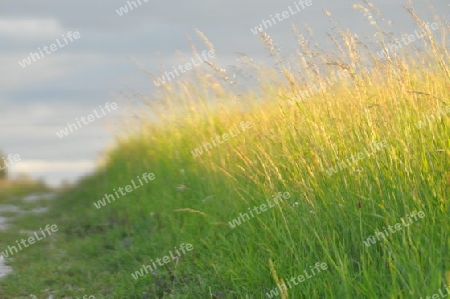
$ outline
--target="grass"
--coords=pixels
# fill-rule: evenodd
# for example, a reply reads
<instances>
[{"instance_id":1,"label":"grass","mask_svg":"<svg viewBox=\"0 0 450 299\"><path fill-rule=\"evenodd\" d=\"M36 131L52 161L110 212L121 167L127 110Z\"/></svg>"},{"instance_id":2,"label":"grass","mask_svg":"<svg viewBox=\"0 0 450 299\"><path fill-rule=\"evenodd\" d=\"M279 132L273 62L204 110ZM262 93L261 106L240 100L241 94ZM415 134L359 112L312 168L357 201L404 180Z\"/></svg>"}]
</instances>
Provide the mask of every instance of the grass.
<instances>
[{"instance_id":1,"label":"grass","mask_svg":"<svg viewBox=\"0 0 450 299\"><path fill-rule=\"evenodd\" d=\"M450 189L450 121L446 114L420 127L424 117L450 106L450 74L445 43L439 44L430 32L424 40L424 52L406 52L382 62L353 35L341 30L337 39L347 50L335 61L306 47L299 48L300 74L284 66L269 67L259 66L258 89L244 93L235 91L223 71L213 74L197 71L196 78L161 87L158 99L148 104L158 120L152 121L143 116L139 126L128 122L127 127L141 128L118 140L117 146L109 152L107 163L96 173L80 182L76 188L63 192L52 204L49 214L19 218L10 232L2 233L1 239L11 243L18 237L13 232L19 228L33 230L55 222L60 227L56 239L48 239L18 254L11 263L16 272L0 282L0 287L5 298L28 298L30 293L42 298L52 293L58 298L187 298L269 298L266 293L307 271L319 261L328 267L297 285L278 289L280 298L415 298L431 296L450 283L449 193ZM193 250L137 280L130 276L144 265L164 256L183 243L193 245ZM99 209L92 204L145 173L155 173L156 179ZM242 121L252 123L251 128L196 157L191 153L204 142L235 129ZM401 222L402 218L420 210L425 216L367 247L363 243L377 231ZM276 205L232 228L229 223L251 208L267 203L277 192L290 193L289 198L278 201ZM339 163L383 140L386 146L345 167ZM326 78L336 83L297 102L302 91ZM261 38L275 58L280 56L275 43L263 32ZM349 76L340 79L337 74L347 69ZM326 170L337 166L336 172L329 176ZM298 41L308 39L297 32ZM411 12L420 27L421 21ZM211 63L214 71L221 68ZM203 37L212 51L213 46Z\"/></svg>"},{"instance_id":2,"label":"grass","mask_svg":"<svg viewBox=\"0 0 450 299\"><path fill-rule=\"evenodd\" d=\"M34 181L26 177L10 180L4 179L0 181L0 202L10 201L30 194L40 193L44 193L50 190L43 182Z\"/></svg>"}]
</instances>

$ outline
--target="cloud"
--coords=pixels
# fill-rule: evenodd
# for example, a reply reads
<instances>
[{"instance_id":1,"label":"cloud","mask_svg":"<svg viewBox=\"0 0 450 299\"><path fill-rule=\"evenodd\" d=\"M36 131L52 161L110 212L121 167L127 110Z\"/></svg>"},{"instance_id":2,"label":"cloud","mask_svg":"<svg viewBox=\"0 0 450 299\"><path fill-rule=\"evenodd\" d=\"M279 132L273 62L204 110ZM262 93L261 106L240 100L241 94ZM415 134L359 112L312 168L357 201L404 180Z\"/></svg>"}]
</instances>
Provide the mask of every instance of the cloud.
<instances>
[{"instance_id":1,"label":"cloud","mask_svg":"<svg viewBox=\"0 0 450 299\"><path fill-rule=\"evenodd\" d=\"M0 64L3 70L0 74L0 80L3 91L20 90L24 90L35 87L39 84L52 84L67 87L67 84L72 86L82 85L80 83L85 77L79 75L77 83L72 77L84 71L98 68L101 65L106 65L122 58L117 55L103 55L95 53L90 53L64 52L63 49L58 52L53 53L38 60L25 68L22 68L18 62L28 57L30 52L3 53L0 57ZM36 52L34 48L30 48L31 52ZM64 81L66 84L60 83Z\"/></svg>"},{"instance_id":2,"label":"cloud","mask_svg":"<svg viewBox=\"0 0 450 299\"><path fill-rule=\"evenodd\" d=\"M65 171L70 172L71 170L82 171L91 171L95 166L95 162L87 160L73 161L59 161L37 160L25 160L17 162L17 165L12 165L11 168L16 172L28 172L26 173L35 172L56 172Z\"/></svg>"},{"instance_id":3,"label":"cloud","mask_svg":"<svg viewBox=\"0 0 450 299\"><path fill-rule=\"evenodd\" d=\"M58 186L63 180L74 181L75 179L88 174L96 169L96 163L91 160L61 161L47 160L22 160L12 165L9 170L12 177L16 177L23 172L29 174L31 178L36 179L45 178L47 183L53 186Z\"/></svg>"},{"instance_id":4,"label":"cloud","mask_svg":"<svg viewBox=\"0 0 450 299\"><path fill-rule=\"evenodd\" d=\"M64 33L64 29L60 23L55 19L7 19L3 18L5 19L0 19L0 35L5 35L17 39L55 39L60 35Z\"/></svg>"}]
</instances>

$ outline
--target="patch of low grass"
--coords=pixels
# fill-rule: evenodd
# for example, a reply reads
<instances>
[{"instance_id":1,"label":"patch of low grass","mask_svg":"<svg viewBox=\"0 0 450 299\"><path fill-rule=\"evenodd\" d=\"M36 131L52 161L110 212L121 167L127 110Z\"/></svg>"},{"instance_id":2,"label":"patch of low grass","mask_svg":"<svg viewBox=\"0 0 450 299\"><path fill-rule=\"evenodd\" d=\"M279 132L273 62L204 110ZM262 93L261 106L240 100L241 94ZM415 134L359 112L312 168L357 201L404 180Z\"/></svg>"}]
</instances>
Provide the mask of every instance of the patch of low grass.
<instances>
[{"instance_id":1,"label":"patch of low grass","mask_svg":"<svg viewBox=\"0 0 450 299\"><path fill-rule=\"evenodd\" d=\"M0 203L9 200L13 200L27 195L39 193L43 193L47 192L51 189L43 182L32 180L25 176L15 179L6 179L0 180Z\"/></svg>"}]
</instances>

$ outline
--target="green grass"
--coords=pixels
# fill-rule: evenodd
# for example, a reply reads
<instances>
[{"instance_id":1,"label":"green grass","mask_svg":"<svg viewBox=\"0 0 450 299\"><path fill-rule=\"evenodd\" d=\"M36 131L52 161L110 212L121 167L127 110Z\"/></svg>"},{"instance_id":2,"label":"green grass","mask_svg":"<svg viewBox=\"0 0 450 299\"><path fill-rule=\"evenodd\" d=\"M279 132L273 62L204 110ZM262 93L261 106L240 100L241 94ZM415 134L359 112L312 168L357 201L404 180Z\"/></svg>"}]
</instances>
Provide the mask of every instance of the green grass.
<instances>
[{"instance_id":1,"label":"green grass","mask_svg":"<svg viewBox=\"0 0 450 299\"><path fill-rule=\"evenodd\" d=\"M42 182L38 182L27 178L21 178L23 179L7 180L0 180L0 203L10 202L27 195L31 194L35 194L44 193L50 191L50 188Z\"/></svg>"},{"instance_id":2,"label":"green grass","mask_svg":"<svg viewBox=\"0 0 450 299\"><path fill-rule=\"evenodd\" d=\"M58 298L92 296L99 298L141 298L144 292L151 298L214 298L268 298L265 293L317 263L326 263L327 269L284 292L280 298L418 298L434 294L450 282L449 194L450 186L450 113L420 129L417 123L450 103L449 55L434 40L427 58L414 63L411 56L383 63L373 57L353 54L359 46L355 40L342 37L349 50L348 58L362 64L371 58L372 69L356 72L349 66L352 76L302 102L293 105L288 101L304 88L295 74L284 68L281 76L274 70L265 70L260 80L261 90L258 100L253 93L239 94L228 91L223 82L199 72L195 82L180 82L161 91L163 101L151 105L152 111L161 117L158 122L145 121L137 132L119 140L117 146L109 152L107 163L97 172L51 202L51 211L46 215L36 215L18 219L11 231L0 235L2 243L9 244L17 239L18 228L33 230L54 223L60 228L55 238L42 241L18 254L11 263L16 272L0 282L0 289L5 298L28 298L30 293L42 298L52 292ZM158 267L157 272L136 280L131 275L153 259L160 258L182 243L191 243L194 249L166 267ZM144 173L154 173L157 178L99 210L92 205L106 194L126 185ZM227 131L242 121L251 122L253 127L196 158L190 153L203 142ZM277 192L289 192L291 197L233 229L227 224L250 208L263 204ZM426 215L368 248L363 244L366 239L389 225L393 226L415 210ZM325 171L383 139L387 146L330 176ZM325 75L333 77L336 73L337 64L330 63ZM307 75L313 83L315 74L312 69Z\"/></svg>"}]
</instances>

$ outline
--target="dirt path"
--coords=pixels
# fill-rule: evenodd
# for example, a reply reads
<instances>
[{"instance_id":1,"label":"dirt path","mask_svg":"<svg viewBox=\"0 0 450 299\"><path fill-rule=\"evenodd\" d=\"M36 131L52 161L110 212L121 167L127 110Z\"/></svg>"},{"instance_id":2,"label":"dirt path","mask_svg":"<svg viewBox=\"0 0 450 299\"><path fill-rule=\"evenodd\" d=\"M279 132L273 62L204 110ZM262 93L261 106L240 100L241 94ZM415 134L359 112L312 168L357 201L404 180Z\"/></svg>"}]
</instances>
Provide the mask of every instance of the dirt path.
<instances>
[{"instance_id":1,"label":"dirt path","mask_svg":"<svg viewBox=\"0 0 450 299\"><path fill-rule=\"evenodd\" d=\"M24 214L31 213L42 213L47 211L47 207L40 207L30 210L25 210L18 205L7 203L9 204L0 204L0 231L4 231L9 229L11 220ZM41 194L31 195L23 198L19 203L20 204L52 199L56 195L53 193L47 193L45 194ZM7 259L5 259L0 256L0 278L2 278L9 274L13 271L9 265L8 267ZM20 231L19 234L28 234L31 232L25 231ZM0 251L4 250L4 246L8 244L1 244Z\"/></svg>"}]
</instances>

